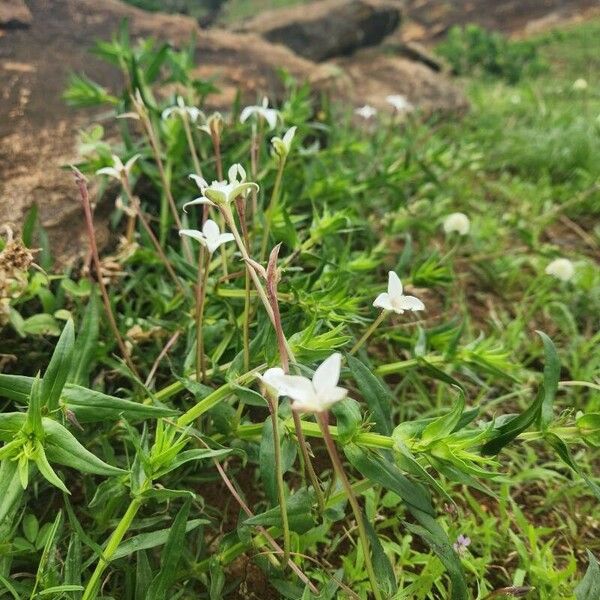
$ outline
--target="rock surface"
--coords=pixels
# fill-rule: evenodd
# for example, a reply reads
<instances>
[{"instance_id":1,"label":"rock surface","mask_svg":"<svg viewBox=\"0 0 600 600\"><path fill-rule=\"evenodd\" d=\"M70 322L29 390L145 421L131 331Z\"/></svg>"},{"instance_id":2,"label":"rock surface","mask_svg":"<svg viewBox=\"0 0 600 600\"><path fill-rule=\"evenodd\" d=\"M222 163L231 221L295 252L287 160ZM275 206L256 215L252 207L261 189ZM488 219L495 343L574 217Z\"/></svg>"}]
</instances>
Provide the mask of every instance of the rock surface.
<instances>
[{"instance_id":1,"label":"rock surface","mask_svg":"<svg viewBox=\"0 0 600 600\"><path fill-rule=\"evenodd\" d=\"M413 105L425 113L440 112L464 113L468 108L468 103L465 97L449 78L436 72L424 64L393 55L381 53L375 49L368 49L354 55L350 58L337 59L336 64L340 66L346 74L350 85L342 92L356 104L368 104L380 109L391 110L385 99L389 95L402 95Z\"/></svg>"},{"instance_id":2,"label":"rock surface","mask_svg":"<svg viewBox=\"0 0 600 600\"><path fill-rule=\"evenodd\" d=\"M12 28L27 27L31 24L32 16L27 6L23 0L3 0L0 3L0 28Z\"/></svg>"},{"instance_id":3,"label":"rock surface","mask_svg":"<svg viewBox=\"0 0 600 600\"><path fill-rule=\"evenodd\" d=\"M549 20L548 25L552 26L570 19L588 9L600 8L598 0L406 0L406 11L410 22L402 34L403 39L417 40L425 42L436 42L454 25L464 25L470 23L475 23L484 27L510 34L526 31L542 20Z\"/></svg>"},{"instance_id":4,"label":"rock surface","mask_svg":"<svg viewBox=\"0 0 600 600\"><path fill-rule=\"evenodd\" d=\"M331 58L350 54L361 48L378 44L389 34L396 30L401 20L402 0L324 0L307 5L301 5L283 9L267 11L240 26L239 30L257 33L271 42L284 45L292 49L296 54L317 62Z\"/></svg>"}]
</instances>

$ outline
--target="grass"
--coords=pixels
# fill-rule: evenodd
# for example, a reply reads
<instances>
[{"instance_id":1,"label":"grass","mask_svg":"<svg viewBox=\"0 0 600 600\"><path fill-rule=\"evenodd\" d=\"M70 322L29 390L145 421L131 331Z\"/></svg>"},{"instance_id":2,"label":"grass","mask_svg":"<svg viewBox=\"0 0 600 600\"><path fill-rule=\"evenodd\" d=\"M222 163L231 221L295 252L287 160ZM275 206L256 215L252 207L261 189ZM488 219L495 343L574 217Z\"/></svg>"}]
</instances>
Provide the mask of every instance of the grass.
<instances>
[{"instance_id":1,"label":"grass","mask_svg":"<svg viewBox=\"0 0 600 600\"><path fill-rule=\"evenodd\" d=\"M167 258L162 258L136 217L136 234L102 259L110 306L126 350L118 348L95 284L75 272L46 277L8 259L9 243L0 261L8 285L1 353L18 356L0 375L0 440L0 597L103 598L366 598L374 591L363 551L369 546L381 598L496 598L514 592L530 599L591 599L577 586L600 549L598 496L600 377L598 315L600 311L600 140L599 21L592 21L535 39L548 71L512 86L483 76L463 80L473 108L465 118L378 115L377 121L360 122L342 106L313 107L308 90L290 81L281 113L284 122L299 127L285 164L269 150L270 133L259 127L256 177L251 170L252 127L235 119L226 120L218 153L212 137L194 130L192 138L206 179L215 179L219 166L241 161L260 186L255 213L246 201L250 255L259 261L264 231L269 230L267 249L281 241L277 294L282 326L273 328L256 290L275 281L246 282L245 266L231 241L206 262L186 257L185 239L177 235L166 189L171 191L184 227L197 227L202 207L180 208L200 193L187 176L194 169L182 118L162 119L150 89L166 71L195 103L203 87L180 68L188 57L172 50L157 55L149 46L130 49L125 35L102 50L107 58L122 53L128 77L140 84L143 98L136 106L127 95L108 99L117 112L139 111L142 121L119 120L120 143L111 146L98 126L84 134L80 167L91 179L97 169L112 165L112 151L124 159L141 154L127 178ZM277 403L252 372L285 363L285 344L277 333L285 335L296 374L307 375L336 350L344 353L341 384L350 396L330 408L331 432L366 520L366 541L359 536L361 514L353 512L331 462L318 424L309 414L300 422L325 499L323 508L303 465L306 459L286 394ZM387 270L395 270L409 292L424 301L426 312L388 315L351 357L350 352L379 314L371 302L387 287ZM197 264L209 264L202 330L206 376L197 376ZM107 99L92 83L79 79L67 94L74 105ZM467 213L472 227L466 236L445 235L441 227L448 213ZM566 283L544 272L549 262L563 256L575 263L575 276ZM46 247L33 212L22 236L29 247ZM113 226L125 232L129 218L121 207L113 215ZM160 138L162 175L147 131ZM451 548L459 535L468 535L471 543L458 553ZM34 260L51 270L51 255L44 249ZM294 566L280 567L285 540ZM100 193L109 193L112 185L99 177ZM285 498L289 537L279 507ZM578 78L586 79L587 89L572 88ZM165 266L174 268L181 293ZM273 195L280 167L283 185Z\"/></svg>"}]
</instances>

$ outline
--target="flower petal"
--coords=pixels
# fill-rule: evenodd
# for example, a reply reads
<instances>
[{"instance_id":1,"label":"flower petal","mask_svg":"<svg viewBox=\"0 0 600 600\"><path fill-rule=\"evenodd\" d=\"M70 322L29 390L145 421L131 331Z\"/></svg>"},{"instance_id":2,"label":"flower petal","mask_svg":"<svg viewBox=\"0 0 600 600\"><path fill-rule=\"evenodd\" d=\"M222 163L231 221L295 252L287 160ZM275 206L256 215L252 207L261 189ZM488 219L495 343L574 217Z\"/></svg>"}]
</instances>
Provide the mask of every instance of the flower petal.
<instances>
[{"instance_id":1,"label":"flower petal","mask_svg":"<svg viewBox=\"0 0 600 600\"><path fill-rule=\"evenodd\" d=\"M393 300L403 295L403 287L400 279L395 272L391 271L388 274L388 293Z\"/></svg>"},{"instance_id":2,"label":"flower petal","mask_svg":"<svg viewBox=\"0 0 600 600\"><path fill-rule=\"evenodd\" d=\"M288 396L295 401L304 403L315 402L316 396L312 382L308 378L301 376L294 376L286 375L281 382L281 386L282 394Z\"/></svg>"},{"instance_id":3,"label":"flower petal","mask_svg":"<svg viewBox=\"0 0 600 600\"><path fill-rule=\"evenodd\" d=\"M209 241L214 242L218 241L221 232L217 223L211 219L207 219L203 227L202 231L208 242Z\"/></svg>"},{"instance_id":4,"label":"flower petal","mask_svg":"<svg viewBox=\"0 0 600 600\"><path fill-rule=\"evenodd\" d=\"M186 208L189 206L194 205L205 205L207 204L211 206L216 206L212 201L207 198L203 197L200 197L195 199L184 204L183 207L184 212L187 212Z\"/></svg>"},{"instance_id":5,"label":"flower petal","mask_svg":"<svg viewBox=\"0 0 600 600\"><path fill-rule=\"evenodd\" d=\"M380 294L379 294L373 303L373 306L387 310L394 310L391 300L390 295L385 292Z\"/></svg>"},{"instance_id":6,"label":"flower petal","mask_svg":"<svg viewBox=\"0 0 600 600\"><path fill-rule=\"evenodd\" d=\"M120 179L120 174L118 170L112 167L103 167L105 168L98 169L96 172L97 175L105 175L118 179Z\"/></svg>"},{"instance_id":7,"label":"flower petal","mask_svg":"<svg viewBox=\"0 0 600 600\"><path fill-rule=\"evenodd\" d=\"M341 360L342 358L340 353L334 353L324 361L321 364L316 370L313 376L312 383L315 390L318 395L322 392L328 391L336 387L339 380L341 368Z\"/></svg>"},{"instance_id":8,"label":"flower petal","mask_svg":"<svg viewBox=\"0 0 600 600\"><path fill-rule=\"evenodd\" d=\"M245 107L242 111L240 115L240 122L243 123L255 112L256 108L251 106L247 107Z\"/></svg>"},{"instance_id":9,"label":"flower petal","mask_svg":"<svg viewBox=\"0 0 600 600\"><path fill-rule=\"evenodd\" d=\"M190 237L200 242L201 244L206 245L206 238L203 233L197 230L189 229L183 229L179 231L179 236L185 236Z\"/></svg>"},{"instance_id":10,"label":"flower petal","mask_svg":"<svg viewBox=\"0 0 600 600\"><path fill-rule=\"evenodd\" d=\"M190 174L189 177L190 179L194 180L198 187L201 191L208 187L208 184L204 178L198 175L194 174Z\"/></svg>"},{"instance_id":11,"label":"flower petal","mask_svg":"<svg viewBox=\"0 0 600 600\"><path fill-rule=\"evenodd\" d=\"M423 302L419 299L413 296L408 295L404 295L399 298L395 299L395 309L414 311L420 311L425 310L425 306Z\"/></svg>"}]
</instances>

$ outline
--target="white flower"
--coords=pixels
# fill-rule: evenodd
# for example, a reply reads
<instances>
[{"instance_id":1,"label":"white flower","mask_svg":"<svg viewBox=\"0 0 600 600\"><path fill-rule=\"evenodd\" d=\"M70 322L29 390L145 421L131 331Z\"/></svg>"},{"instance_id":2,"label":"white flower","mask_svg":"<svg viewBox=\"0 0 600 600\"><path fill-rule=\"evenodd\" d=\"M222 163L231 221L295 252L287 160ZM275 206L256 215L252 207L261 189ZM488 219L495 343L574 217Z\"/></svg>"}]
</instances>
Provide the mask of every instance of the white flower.
<instances>
[{"instance_id":1,"label":"white flower","mask_svg":"<svg viewBox=\"0 0 600 600\"><path fill-rule=\"evenodd\" d=\"M545 269L545 273L555 277L562 281L569 281L573 277L575 270L573 262L566 258L557 258L549 263Z\"/></svg>"},{"instance_id":2,"label":"white flower","mask_svg":"<svg viewBox=\"0 0 600 600\"><path fill-rule=\"evenodd\" d=\"M184 100L181 96L177 96L176 105L167 108L162 112L161 117L164 121L174 115L177 115L183 118L188 117L194 124L200 116L205 121L205 117L202 111L196 107L192 106L186 106Z\"/></svg>"},{"instance_id":3,"label":"white flower","mask_svg":"<svg viewBox=\"0 0 600 600\"><path fill-rule=\"evenodd\" d=\"M413 296L408 296L403 294L403 289L401 281L394 271L390 271L388 275L388 292L379 294L373 303L373 306L387 310L393 311L398 314L402 314L406 311L416 311L425 310L424 302Z\"/></svg>"},{"instance_id":4,"label":"white flower","mask_svg":"<svg viewBox=\"0 0 600 600\"><path fill-rule=\"evenodd\" d=\"M131 158L124 165L119 157L115 155L112 155L113 167L105 167L97 170L96 175L106 175L119 180L123 177L128 177L131 169L136 161L141 157L138 153Z\"/></svg>"},{"instance_id":5,"label":"white flower","mask_svg":"<svg viewBox=\"0 0 600 600\"><path fill-rule=\"evenodd\" d=\"M290 151L292 142L294 138L297 128L298 127L294 126L287 130L287 131L282 138L280 137L273 137L271 141L273 148L274 153L282 159L286 159Z\"/></svg>"},{"instance_id":6,"label":"white flower","mask_svg":"<svg viewBox=\"0 0 600 600\"><path fill-rule=\"evenodd\" d=\"M581 78L579 78L573 83L572 88L573 90L580 91L586 90L588 87L588 83L585 79Z\"/></svg>"},{"instance_id":7,"label":"white flower","mask_svg":"<svg viewBox=\"0 0 600 600\"><path fill-rule=\"evenodd\" d=\"M403 95L390 95L386 97L386 101L393 106L393 108L399 112L411 112L414 108L413 104Z\"/></svg>"},{"instance_id":8,"label":"white flower","mask_svg":"<svg viewBox=\"0 0 600 600\"><path fill-rule=\"evenodd\" d=\"M221 233L218 224L209 218L204 224L202 231L187 229L180 230L178 234L190 237L198 241L207 248L210 253L214 253L222 244L235 240L232 233Z\"/></svg>"},{"instance_id":9,"label":"white flower","mask_svg":"<svg viewBox=\"0 0 600 600\"><path fill-rule=\"evenodd\" d=\"M355 109L355 114L367 120L369 120L373 117L377 115L377 109L369 105L365 104L365 105L359 108Z\"/></svg>"},{"instance_id":10,"label":"white flower","mask_svg":"<svg viewBox=\"0 0 600 600\"><path fill-rule=\"evenodd\" d=\"M284 374L282 370L277 368L268 369L261 378L264 382L276 391L278 395L289 396L292 400L292 409L297 411L319 413L326 411L335 403L345 398L347 394L347 390L338 386L341 368L341 357L340 353L334 353L323 362L315 371L312 380L303 376L292 376Z\"/></svg>"},{"instance_id":11,"label":"white flower","mask_svg":"<svg viewBox=\"0 0 600 600\"><path fill-rule=\"evenodd\" d=\"M268 107L269 102L267 97L264 97L262 101L262 105L248 106L243 109L240 115L240 122L243 123L249 118L254 115L264 118L268 125L270 130L274 129L276 127L278 118L280 118L280 114L278 110L274 109Z\"/></svg>"},{"instance_id":12,"label":"white flower","mask_svg":"<svg viewBox=\"0 0 600 600\"><path fill-rule=\"evenodd\" d=\"M184 210L191 205L207 204L211 205L228 204L235 200L239 196L246 197L251 189L258 191L259 187L255 182L245 182L246 173L243 167L238 164L233 164L228 171L228 180L224 181L213 181L210 185L200 176L193 174L190 176L197 184L202 194L202 196L189 202L184 205Z\"/></svg>"},{"instance_id":13,"label":"white flower","mask_svg":"<svg viewBox=\"0 0 600 600\"><path fill-rule=\"evenodd\" d=\"M467 235L470 229L470 220L466 214L459 212L449 214L444 220L443 227L445 234L457 233L461 235Z\"/></svg>"},{"instance_id":14,"label":"white flower","mask_svg":"<svg viewBox=\"0 0 600 600\"><path fill-rule=\"evenodd\" d=\"M267 369L264 374L258 376L265 385L277 394L277 396L286 395L286 383L285 379L287 376L281 367L274 367Z\"/></svg>"}]
</instances>

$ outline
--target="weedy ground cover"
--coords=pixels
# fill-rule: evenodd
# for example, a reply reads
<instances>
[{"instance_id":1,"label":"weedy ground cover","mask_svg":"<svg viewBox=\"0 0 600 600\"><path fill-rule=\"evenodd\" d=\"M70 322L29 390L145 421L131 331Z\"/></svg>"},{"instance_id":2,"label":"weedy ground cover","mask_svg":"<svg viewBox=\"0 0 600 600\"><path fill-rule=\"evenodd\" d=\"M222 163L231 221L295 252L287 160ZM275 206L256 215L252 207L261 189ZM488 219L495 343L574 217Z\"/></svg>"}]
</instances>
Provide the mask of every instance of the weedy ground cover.
<instances>
[{"instance_id":1,"label":"weedy ground cover","mask_svg":"<svg viewBox=\"0 0 600 600\"><path fill-rule=\"evenodd\" d=\"M474 107L463 120L419 115L402 97L390 98L389 112L318 105L308 89L287 79L288 94L280 105L233 106L226 116L200 110L213 84L192 78L192 54L148 41L132 47L124 28L114 40L99 43L95 52L122 69L126 86L119 96L77 75L64 95L74 106L106 105L106 120L83 133L73 187L80 195L92 252L82 272L56 273L34 210L25 224L22 240L6 238L0 259L3 371L0 375L0 593L11 598L495 598L598 598L600 520L597 476L600 422L599 337L600 138L599 23L593 22L535 40L549 71L513 85L480 77L465 81ZM117 198L111 224L122 232L120 244L101 257L94 245L93 202L103 196ZM159 94L165 83L177 92L166 98Z\"/></svg>"}]
</instances>

